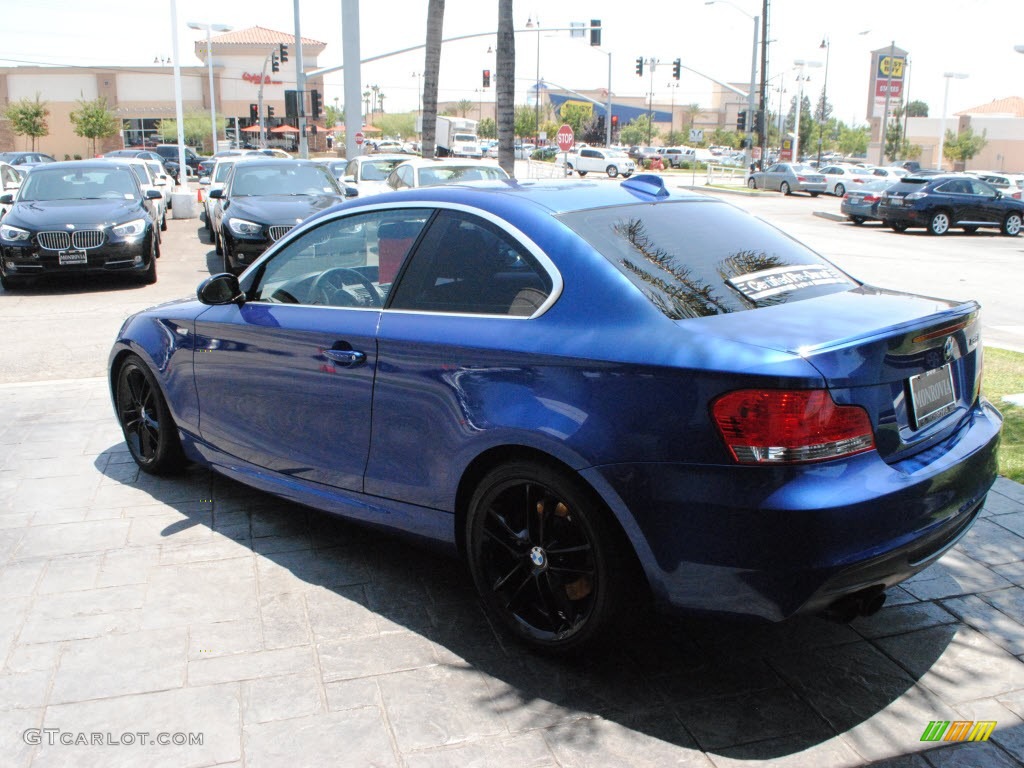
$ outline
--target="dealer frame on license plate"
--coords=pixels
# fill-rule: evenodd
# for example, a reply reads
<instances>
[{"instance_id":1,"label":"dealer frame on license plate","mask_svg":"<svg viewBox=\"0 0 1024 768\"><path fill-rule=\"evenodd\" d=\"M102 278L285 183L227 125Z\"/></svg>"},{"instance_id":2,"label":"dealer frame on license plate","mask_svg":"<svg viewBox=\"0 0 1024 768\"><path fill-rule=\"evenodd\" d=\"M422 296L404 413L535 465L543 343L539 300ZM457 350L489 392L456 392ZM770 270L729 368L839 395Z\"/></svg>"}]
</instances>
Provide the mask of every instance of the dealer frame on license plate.
<instances>
[{"instance_id":1,"label":"dealer frame on license plate","mask_svg":"<svg viewBox=\"0 0 1024 768\"><path fill-rule=\"evenodd\" d=\"M58 252L58 261L59 265L79 265L88 263L87 252L84 250L69 249Z\"/></svg>"},{"instance_id":2,"label":"dealer frame on license plate","mask_svg":"<svg viewBox=\"0 0 1024 768\"><path fill-rule=\"evenodd\" d=\"M947 364L941 367L910 377L908 381L914 429L920 429L940 419L955 409L956 403L951 364Z\"/></svg>"}]
</instances>

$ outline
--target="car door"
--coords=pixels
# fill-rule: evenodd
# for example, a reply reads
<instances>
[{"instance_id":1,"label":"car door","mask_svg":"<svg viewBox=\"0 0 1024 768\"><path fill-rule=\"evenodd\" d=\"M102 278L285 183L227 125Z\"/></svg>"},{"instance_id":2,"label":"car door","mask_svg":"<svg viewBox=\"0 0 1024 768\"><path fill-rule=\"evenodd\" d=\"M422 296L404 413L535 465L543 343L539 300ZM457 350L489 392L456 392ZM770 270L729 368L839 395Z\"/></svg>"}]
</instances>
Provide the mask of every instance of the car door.
<instances>
[{"instance_id":1,"label":"car door","mask_svg":"<svg viewBox=\"0 0 1024 768\"><path fill-rule=\"evenodd\" d=\"M378 360L373 407L373 423L364 492L437 509L449 506L453 473L472 438L502 426L507 392L520 390L531 375L527 370L541 344L533 334L542 334L528 318L541 312L558 294L560 279L545 255L495 223L466 211L440 210L432 220L409 257L381 320L378 336Z\"/></svg>"},{"instance_id":2,"label":"car door","mask_svg":"<svg viewBox=\"0 0 1024 768\"><path fill-rule=\"evenodd\" d=\"M778 191L784 174L784 167L778 163L770 167L764 172L763 179L763 188L767 190L773 190Z\"/></svg>"},{"instance_id":3,"label":"car door","mask_svg":"<svg viewBox=\"0 0 1024 768\"><path fill-rule=\"evenodd\" d=\"M975 216L981 213L977 209L977 201L972 192L970 182L966 179L952 179L938 186L935 190L941 197L942 205L952 210L952 225L960 222L976 220Z\"/></svg>"},{"instance_id":4,"label":"car door","mask_svg":"<svg viewBox=\"0 0 1024 768\"><path fill-rule=\"evenodd\" d=\"M996 188L989 184L978 180L968 180L974 200L973 209L975 218L972 220L995 224L1001 222L1007 211L1004 205L1000 204L1001 195Z\"/></svg>"},{"instance_id":5,"label":"car door","mask_svg":"<svg viewBox=\"0 0 1024 768\"><path fill-rule=\"evenodd\" d=\"M333 217L286 240L255 273L243 305L212 306L196 319L194 373L200 413L199 426L202 439L233 460L299 480L361 492L370 436L372 393L377 363L376 332L390 283L381 281L378 259L391 250L400 263L429 215L428 209L365 212ZM403 224L402 238L385 238L390 225Z\"/></svg>"}]
</instances>

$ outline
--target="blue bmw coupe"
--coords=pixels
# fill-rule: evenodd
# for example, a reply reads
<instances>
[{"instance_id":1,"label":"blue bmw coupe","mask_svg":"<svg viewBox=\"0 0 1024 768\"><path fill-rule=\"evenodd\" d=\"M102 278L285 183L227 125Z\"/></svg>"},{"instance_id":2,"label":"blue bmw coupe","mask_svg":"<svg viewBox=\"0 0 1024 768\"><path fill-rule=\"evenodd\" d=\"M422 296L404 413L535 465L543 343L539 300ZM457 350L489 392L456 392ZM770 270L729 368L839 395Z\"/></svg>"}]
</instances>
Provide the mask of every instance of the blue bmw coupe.
<instances>
[{"instance_id":1,"label":"blue bmw coupe","mask_svg":"<svg viewBox=\"0 0 1024 768\"><path fill-rule=\"evenodd\" d=\"M994 478L1001 417L980 391L982 349L978 305L877 289L859 282L789 236L723 201L667 190L657 176L638 176L625 181L505 181L411 190L346 202L309 218L266 251L242 276L214 275L198 288L198 298L143 311L124 323L109 358L114 407L133 457L147 473L169 473L190 460L280 497L449 546L466 560L482 601L495 621L532 647L563 652L596 639L642 591L664 607L777 621L804 611L848 617L878 610L887 589L933 563L971 528Z\"/></svg>"}]
</instances>

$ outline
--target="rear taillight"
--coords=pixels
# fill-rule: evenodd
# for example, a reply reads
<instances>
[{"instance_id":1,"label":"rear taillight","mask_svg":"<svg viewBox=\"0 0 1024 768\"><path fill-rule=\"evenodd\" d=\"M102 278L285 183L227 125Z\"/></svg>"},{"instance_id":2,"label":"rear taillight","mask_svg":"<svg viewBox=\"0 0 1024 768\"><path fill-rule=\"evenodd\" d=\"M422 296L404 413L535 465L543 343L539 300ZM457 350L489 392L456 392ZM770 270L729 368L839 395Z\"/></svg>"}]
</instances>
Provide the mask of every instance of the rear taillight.
<instances>
[{"instance_id":1,"label":"rear taillight","mask_svg":"<svg viewBox=\"0 0 1024 768\"><path fill-rule=\"evenodd\" d=\"M904 199L907 200L915 200L925 198L928 194L925 192L913 192L906 195Z\"/></svg>"},{"instance_id":2,"label":"rear taillight","mask_svg":"<svg viewBox=\"0 0 1024 768\"><path fill-rule=\"evenodd\" d=\"M797 176L797 181L803 183L807 181L806 177L801 176Z\"/></svg>"},{"instance_id":3,"label":"rear taillight","mask_svg":"<svg viewBox=\"0 0 1024 768\"><path fill-rule=\"evenodd\" d=\"M862 198L864 202L869 203L873 203L879 200L879 197L872 195L866 195Z\"/></svg>"},{"instance_id":4,"label":"rear taillight","mask_svg":"<svg viewBox=\"0 0 1024 768\"><path fill-rule=\"evenodd\" d=\"M719 397L712 405L712 415L723 439L736 461L743 464L784 464L825 461L874 449L873 431L867 413L861 407L837 405L827 390L769 390L738 390Z\"/></svg>"}]
</instances>

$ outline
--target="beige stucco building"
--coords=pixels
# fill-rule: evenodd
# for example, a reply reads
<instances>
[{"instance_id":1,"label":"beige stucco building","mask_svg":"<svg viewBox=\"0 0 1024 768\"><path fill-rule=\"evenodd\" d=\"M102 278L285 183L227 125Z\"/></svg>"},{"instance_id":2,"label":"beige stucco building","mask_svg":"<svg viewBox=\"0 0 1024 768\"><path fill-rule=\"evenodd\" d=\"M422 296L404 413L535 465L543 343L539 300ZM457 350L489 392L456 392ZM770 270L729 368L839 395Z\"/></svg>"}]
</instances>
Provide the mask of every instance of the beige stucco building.
<instances>
[{"instance_id":1,"label":"beige stucco building","mask_svg":"<svg viewBox=\"0 0 1024 768\"><path fill-rule=\"evenodd\" d=\"M150 66L128 67L0 67L0 109L17 100L39 98L47 104L49 133L36 141L36 149L58 158L92 155L92 141L75 135L69 115L82 103L105 97L108 106L122 122L122 133L96 143L99 153L123 146L154 142L157 125L162 118L175 119L175 88L173 67L160 63ZM250 105L259 103L262 79L263 114L268 128L295 121L285 119L285 90L296 90L294 36L258 26L214 36L211 42L214 80L213 95L218 117L227 117L230 130L251 126ZM206 39L195 43L195 53L204 65L181 68L181 92L184 114L197 113L209 117L210 101ZM31 138L14 134L7 119L0 119L0 151L30 149ZM325 43L303 37L303 62L305 71L315 70ZM283 44L289 46L290 59L274 74L268 57ZM323 94L322 76L306 80L306 115L311 115L309 92L315 89ZM310 146L315 148L325 143L323 130L309 136ZM267 134L282 141L296 134ZM266 119L268 106L274 108L274 119Z\"/></svg>"}]
</instances>

